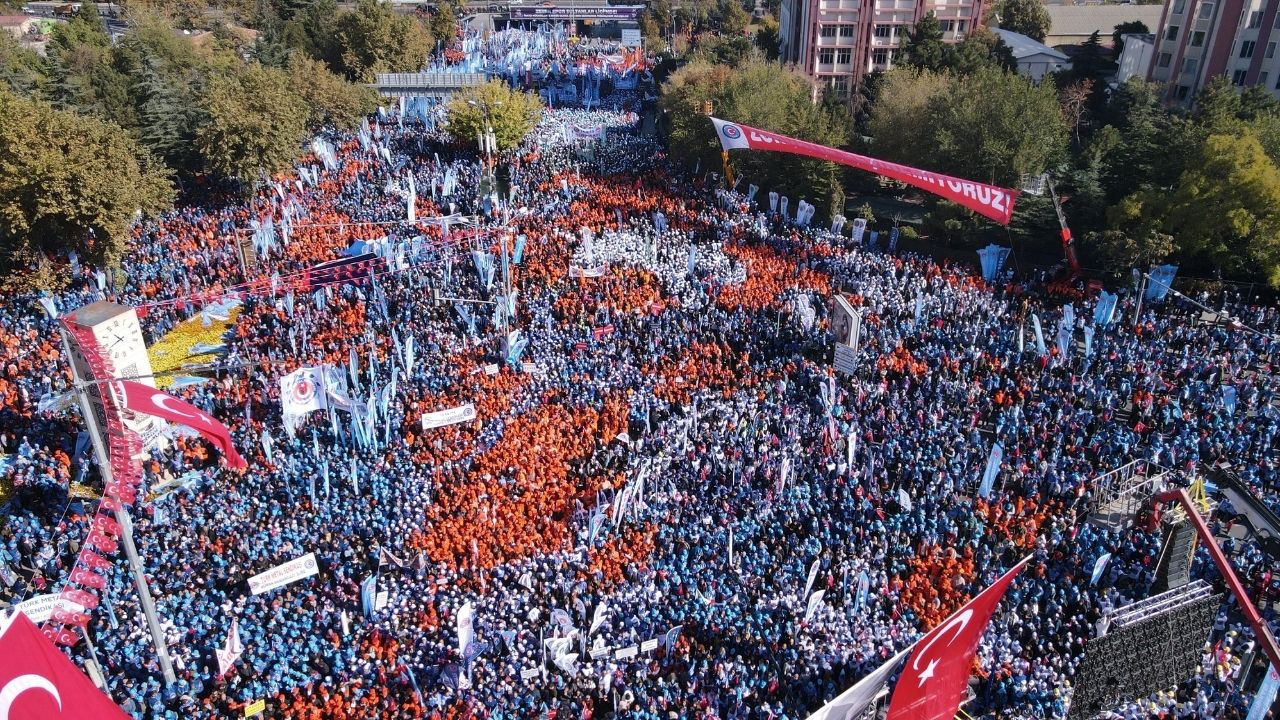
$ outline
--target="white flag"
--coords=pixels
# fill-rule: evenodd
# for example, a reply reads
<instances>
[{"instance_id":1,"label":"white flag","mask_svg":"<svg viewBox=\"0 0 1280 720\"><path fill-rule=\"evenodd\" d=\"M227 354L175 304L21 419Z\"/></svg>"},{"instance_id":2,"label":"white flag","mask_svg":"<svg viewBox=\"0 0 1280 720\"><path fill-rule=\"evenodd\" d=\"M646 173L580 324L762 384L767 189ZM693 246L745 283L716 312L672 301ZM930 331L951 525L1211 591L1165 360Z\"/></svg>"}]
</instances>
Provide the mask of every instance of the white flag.
<instances>
[{"instance_id":1,"label":"white flag","mask_svg":"<svg viewBox=\"0 0 1280 720\"><path fill-rule=\"evenodd\" d=\"M326 397L322 372L318 368L302 367L280 378L282 410L286 416L291 415L300 416L314 410L322 410L327 408Z\"/></svg>"},{"instance_id":2,"label":"white flag","mask_svg":"<svg viewBox=\"0 0 1280 720\"><path fill-rule=\"evenodd\" d=\"M913 504L910 496L903 487L898 489L898 497L899 503L905 511L910 511L913 509Z\"/></svg>"},{"instance_id":3,"label":"white flag","mask_svg":"<svg viewBox=\"0 0 1280 720\"><path fill-rule=\"evenodd\" d=\"M467 647L472 641L474 637L473 623L474 617L474 609L472 603L469 601L459 609L456 620L458 640L458 652L461 657L465 657Z\"/></svg>"},{"instance_id":4,"label":"white flag","mask_svg":"<svg viewBox=\"0 0 1280 720\"><path fill-rule=\"evenodd\" d=\"M244 648L238 633L238 620L233 619L224 648L215 652L219 666L219 677L225 675L239 657L243 654Z\"/></svg>"}]
</instances>

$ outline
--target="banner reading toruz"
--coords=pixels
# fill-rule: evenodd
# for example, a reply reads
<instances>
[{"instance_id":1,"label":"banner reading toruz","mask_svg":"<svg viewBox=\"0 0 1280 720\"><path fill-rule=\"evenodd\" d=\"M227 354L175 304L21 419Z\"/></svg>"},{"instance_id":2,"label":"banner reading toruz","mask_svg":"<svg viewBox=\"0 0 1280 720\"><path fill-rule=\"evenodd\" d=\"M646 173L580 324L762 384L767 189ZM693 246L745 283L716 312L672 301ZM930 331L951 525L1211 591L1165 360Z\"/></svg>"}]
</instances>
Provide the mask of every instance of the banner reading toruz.
<instances>
[{"instance_id":1,"label":"banner reading toruz","mask_svg":"<svg viewBox=\"0 0 1280 720\"><path fill-rule=\"evenodd\" d=\"M938 195L1005 225L1009 224L1018 192L1013 190L945 175L847 152L747 126L711 118L723 149L727 151L737 149L786 152L843 164L903 182Z\"/></svg>"}]
</instances>

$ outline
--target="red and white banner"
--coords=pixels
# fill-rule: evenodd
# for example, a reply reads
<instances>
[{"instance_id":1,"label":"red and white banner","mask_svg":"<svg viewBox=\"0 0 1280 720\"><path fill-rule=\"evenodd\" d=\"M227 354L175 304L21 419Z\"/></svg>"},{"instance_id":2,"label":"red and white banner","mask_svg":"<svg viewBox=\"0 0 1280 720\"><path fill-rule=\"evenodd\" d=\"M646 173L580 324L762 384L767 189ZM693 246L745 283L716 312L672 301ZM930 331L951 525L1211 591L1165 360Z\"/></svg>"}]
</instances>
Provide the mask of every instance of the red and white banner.
<instances>
[{"instance_id":1,"label":"red and white banner","mask_svg":"<svg viewBox=\"0 0 1280 720\"><path fill-rule=\"evenodd\" d=\"M964 698L973 661L980 639L995 609L1012 581L1025 565L1027 558L1015 566L949 618L918 641L916 648L897 681L886 720L952 720Z\"/></svg>"},{"instance_id":2,"label":"red and white banner","mask_svg":"<svg viewBox=\"0 0 1280 720\"><path fill-rule=\"evenodd\" d=\"M222 424L203 411L167 393L137 382L122 380L114 384L121 390L124 409L155 416L193 428L221 450L229 466L235 469L243 469L248 465L234 448L229 430Z\"/></svg>"},{"instance_id":3,"label":"red and white banner","mask_svg":"<svg viewBox=\"0 0 1280 720\"><path fill-rule=\"evenodd\" d=\"M231 669L235 662L244 653L244 647L239 636L237 619L233 619L224 648L215 651L219 667L218 677L224 676Z\"/></svg>"},{"instance_id":4,"label":"red and white banner","mask_svg":"<svg viewBox=\"0 0 1280 720\"><path fill-rule=\"evenodd\" d=\"M45 720L93 718L97 720L130 720L128 716L90 682L71 661L48 640L24 614L19 612L12 617L7 626L0 630L0 718L7 720Z\"/></svg>"},{"instance_id":5,"label":"red and white banner","mask_svg":"<svg viewBox=\"0 0 1280 720\"><path fill-rule=\"evenodd\" d=\"M744 125L711 118L722 146L723 150L743 149L784 152L806 156L858 168L929 191L1005 225L1009 225L1018 191L950 176L835 149Z\"/></svg>"}]
</instances>

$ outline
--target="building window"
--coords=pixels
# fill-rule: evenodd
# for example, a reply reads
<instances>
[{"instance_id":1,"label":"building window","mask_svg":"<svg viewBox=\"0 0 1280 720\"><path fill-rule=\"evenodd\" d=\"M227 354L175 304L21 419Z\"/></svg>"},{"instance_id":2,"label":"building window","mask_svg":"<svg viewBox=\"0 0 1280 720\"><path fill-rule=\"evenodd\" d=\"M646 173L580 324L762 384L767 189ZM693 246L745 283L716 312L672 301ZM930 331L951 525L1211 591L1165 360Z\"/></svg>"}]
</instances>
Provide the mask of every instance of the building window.
<instances>
[{"instance_id":1,"label":"building window","mask_svg":"<svg viewBox=\"0 0 1280 720\"><path fill-rule=\"evenodd\" d=\"M1175 0L1172 11L1175 15L1183 13L1185 8L1185 0Z\"/></svg>"},{"instance_id":2,"label":"building window","mask_svg":"<svg viewBox=\"0 0 1280 720\"><path fill-rule=\"evenodd\" d=\"M972 6L966 5L959 9L959 16L965 18L969 18L972 14Z\"/></svg>"},{"instance_id":3,"label":"building window","mask_svg":"<svg viewBox=\"0 0 1280 720\"><path fill-rule=\"evenodd\" d=\"M1206 2L1201 5L1199 9L1198 16L1199 19L1208 19L1212 17L1214 6L1213 2Z\"/></svg>"},{"instance_id":4,"label":"building window","mask_svg":"<svg viewBox=\"0 0 1280 720\"><path fill-rule=\"evenodd\" d=\"M847 75L829 78L829 88L839 97L844 97L848 95L850 84L850 79Z\"/></svg>"},{"instance_id":5,"label":"building window","mask_svg":"<svg viewBox=\"0 0 1280 720\"><path fill-rule=\"evenodd\" d=\"M1175 25L1176 26L1170 26L1167 31L1165 37L1165 41L1172 41L1176 40L1180 27Z\"/></svg>"},{"instance_id":6,"label":"building window","mask_svg":"<svg viewBox=\"0 0 1280 720\"><path fill-rule=\"evenodd\" d=\"M1195 73L1198 65L1198 59L1194 58L1187 58L1183 60L1182 74L1186 75Z\"/></svg>"},{"instance_id":7,"label":"building window","mask_svg":"<svg viewBox=\"0 0 1280 720\"><path fill-rule=\"evenodd\" d=\"M840 38L854 38L856 26L852 25L841 25L839 31Z\"/></svg>"},{"instance_id":8,"label":"building window","mask_svg":"<svg viewBox=\"0 0 1280 720\"><path fill-rule=\"evenodd\" d=\"M1261 87L1266 87L1268 79L1268 72L1261 72L1259 75L1258 85Z\"/></svg>"},{"instance_id":9,"label":"building window","mask_svg":"<svg viewBox=\"0 0 1280 720\"><path fill-rule=\"evenodd\" d=\"M1232 84L1239 87L1244 85L1247 71L1243 69L1238 69L1233 72L1232 79Z\"/></svg>"},{"instance_id":10,"label":"building window","mask_svg":"<svg viewBox=\"0 0 1280 720\"><path fill-rule=\"evenodd\" d=\"M1203 45L1205 34L1203 31L1194 31L1189 44L1193 47L1199 47Z\"/></svg>"},{"instance_id":11,"label":"building window","mask_svg":"<svg viewBox=\"0 0 1280 720\"><path fill-rule=\"evenodd\" d=\"M822 25L820 31L821 38L832 38L836 37L837 29L837 25Z\"/></svg>"},{"instance_id":12,"label":"building window","mask_svg":"<svg viewBox=\"0 0 1280 720\"><path fill-rule=\"evenodd\" d=\"M824 65L829 65L833 63L834 54L834 50L830 49L822 49L819 51L818 60L819 64Z\"/></svg>"},{"instance_id":13,"label":"building window","mask_svg":"<svg viewBox=\"0 0 1280 720\"><path fill-rule=\"evenodd\" d=\"M892 27L888 25L874 25L874 34L876 38L890 38L892 33Z\"/></svg>"},{"instance_id":14,"label":"building window","mask_svg":"<svg viewBox=\"0 0 1280 720\"><path fill-rule=\"evenodd\" d=\"M1189 93L1190 87L1183 85L1178 85L1176 92L1176 97L1178 101L1183 101L1187 99Z\"/></svg>"},{"instance_id":15,"label":"building window","mask_svg":"<svg viewBox=\"0 0 1280 720\"><path fill-rule=\"evenodd\" d=\"M1248 29L1257 29L1262 26L1263 12L1259 11L1252 11L1249 18Z\"/></svg>"},{"instance_id":16,"label":"building window","mask_svg":"<svg viewBox=\"0 0 1280 720\"><path fill-rule=\"evenodd\" d=\"M1161 53L1158 58L1158 67L1165 68L1169 66L1171 59L1171 54L1166 52L1167 53Z\"/></svg>"},{"instance_id":17,"label":"building window","mask_svg":"<svg viewBox=\"0 0 1280 720\"><path fill-rule=\"evenodd\" d=\"M851 61L851 49L839 49L836 54L836 64L849 64Z\"/></svg>"},{"instance_id":18,"label":"building window","mask_svg":"<svg viewBox=\"0 0 1280 720\"><path fill-rule=\"evenodd\" d=\"M966 32L965 31L968 23L964 20L957 20L956 23L956 28L957 32L962 33Z\"/></svg>"},{"instance_id":19,"label":"building window","mask_svg":"<svg viewBox=\"0 0 1280 720\"><path fill-rule=\"evenodd\" d=\"M1254 54L1256 43L1255 41L1242 41L1241 44L1239 57L1246 59L1251 58Z\"/></svg>"},{"instance_id":20,"label":"building window","mask_svg":"<svg viewBox=\"0 0 1280 720\"><path fill-rule=\"evenodd\" d=\"M877 66L886 66L889 60L889 55L887 49L874 49L872 52L872 63Z\"/></svg>"},{"instance_id":21,"label":"building window","mask_svg":"<svg viewBox=\"0 0 1280 720\"><path fill-rule=\"evenodd\" d=\"M953 32L956 28L956 21L952 19L939 20L940 29L944 32Z\"/></svg>"},{"instance_id":22,"label":"building window","mask_svg":"<svg viewBox=\"0 0 1280 720\"><path fill-rule=\"evenodd\" d=\"M1272 59L1274 56L1276 48L1276 42L1269 42L1267 46L1265 57L1268 59Z\"/></svg>"}]
</instances>

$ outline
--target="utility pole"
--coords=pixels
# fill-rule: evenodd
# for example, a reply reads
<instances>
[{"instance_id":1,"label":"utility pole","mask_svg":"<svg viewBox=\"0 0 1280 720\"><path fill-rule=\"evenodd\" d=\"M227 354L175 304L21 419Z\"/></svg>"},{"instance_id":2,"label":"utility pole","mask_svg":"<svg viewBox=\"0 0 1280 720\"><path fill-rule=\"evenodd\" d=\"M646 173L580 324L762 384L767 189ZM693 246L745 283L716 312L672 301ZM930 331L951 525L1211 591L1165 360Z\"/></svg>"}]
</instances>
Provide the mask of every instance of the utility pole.
<instances>
[{"instance_id":1,"label":"utility pole","mask_svg":"<svg viewBox=\"0 0 1280 720\"><path fill-rule=\"evenodd\" d=\"M172 686L176 679L164 634L157 617L154 603L140 558L133 537L133 526L127 509L122 506L114 512L116 520L122 528L121 541L153 642L166 685ZM74 362L69 361L73 356L71 340L65 327L61 327L60 331L66 356L72 372L74 385L86 429L90 437L104 485L114 481L110 459L102 429L94 410L91 394L105 392L96 382L108 378L83 378Z\"/></svg>"}]
</instances>

